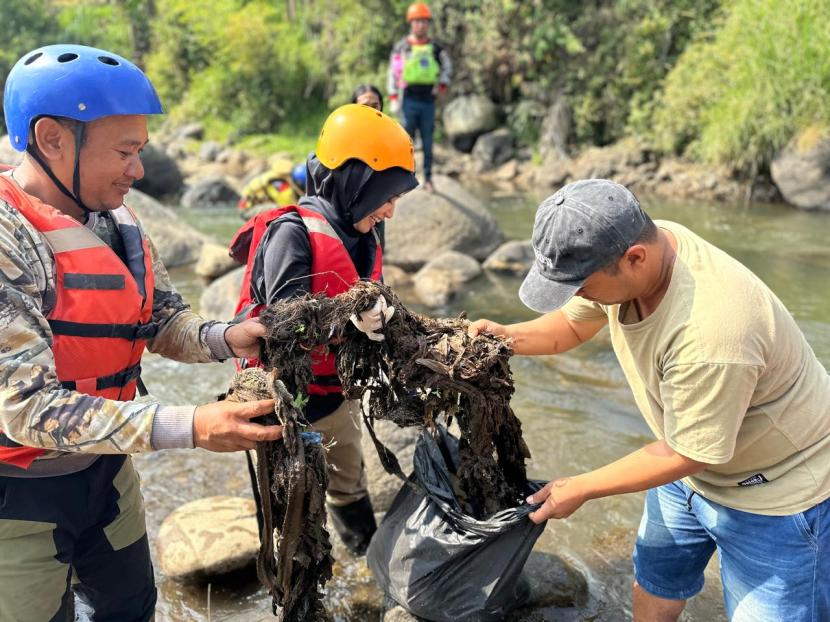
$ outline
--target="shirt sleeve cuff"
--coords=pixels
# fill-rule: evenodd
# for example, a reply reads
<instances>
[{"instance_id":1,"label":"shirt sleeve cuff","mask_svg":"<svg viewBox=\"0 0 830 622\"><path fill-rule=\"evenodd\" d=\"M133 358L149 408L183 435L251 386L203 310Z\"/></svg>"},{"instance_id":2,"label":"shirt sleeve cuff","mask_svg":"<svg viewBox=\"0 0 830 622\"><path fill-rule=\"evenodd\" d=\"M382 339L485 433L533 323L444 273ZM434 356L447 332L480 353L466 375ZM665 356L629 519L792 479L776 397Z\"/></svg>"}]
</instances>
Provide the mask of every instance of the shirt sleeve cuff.
<instances>
[{"instance_id":1,"label":"shirt sleeve cuff","mask_svg":"<svg viewBox=\"0 0 830 622\"><path fill-rule=\"evenodd\" d=\"M157 411L153 421L151 436L151 444L154 449L194 448L193 431L193 420L196 406L161 406Z\"/></svg>"},{"instance_id":2,"label":"shirt sleeve cuff","mask_svg":"<svg viewBox=\"0 0 830 622\"><path fill-rule=\"evenodd\" d=\"M215 322L202 328L203 333L202 336L205 343L209 349L213 358L220 361L235 357L225 338L225 332L230 328L230 324L221 322Z\"/></svg>"}]
</instances>

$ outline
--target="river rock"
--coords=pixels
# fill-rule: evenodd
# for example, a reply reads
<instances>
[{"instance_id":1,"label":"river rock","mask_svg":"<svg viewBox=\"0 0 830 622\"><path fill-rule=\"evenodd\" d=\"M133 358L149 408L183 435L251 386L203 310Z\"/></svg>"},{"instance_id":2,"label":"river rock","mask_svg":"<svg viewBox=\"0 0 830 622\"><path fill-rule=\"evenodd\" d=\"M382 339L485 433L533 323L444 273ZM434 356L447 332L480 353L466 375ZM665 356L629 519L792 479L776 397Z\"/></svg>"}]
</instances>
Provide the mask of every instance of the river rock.
<instances>
[{"instance_id":1,"label":"river rock","mask_svg":"<svg viewBox=\"0 0 830 622\"><path fill-rule=\"evenodd\" d=\"M513 137L509 130L505 128L501 128L480 136L476 141L472 151L472 155L481 165L485 170L500 166L509 160L514 156L514 142Z\"/></svg>"},{"instance_id":2,"label":"river rock","mask_svg":"<svg viewBox=\"0 0 830 622\"><path fill-rule=\"evenodd\" d=\"M398 265L407 270L416 270L445 250L453 250L470 255L479 261L483 260L504 241L504 236L496 221L483 205L457 182L440 174L433 179L436 190L432 193L417 189L407 194L397 202L395 217L386 222L386 235L387 249L384 254L384 262L391 265Z\"/></svg>"},{"instance_id":3,"label":"river rock","mask_svg":"<svg viewBox=\"0 0 830 622\"><path fill-rule=\"evenodd\" d=\"M204 126L198 122L191 122L181 126L175 131L176 138L188 140L202 140L204 136Z\"/></svg>"},{"instance_id":4,"label":"river rock","mask_svg":"<svg viewBox=\"0 0 830 622\"><path fill-rule=\"evenodd\" d=\"M386 472L381 463L368 431L364 429L362 439L362 448L368 481L369 493L375 512L385 513L389 508L396 495L404 484L399 478ZM419 432L416 428L402 428L390 421L378 419L375 423L375 430L379 439L397 458L404 473L408 475L413 470L413 459L415 447Z\"/></svg>"},{"instance_id":5,"label":"river rock","mask_svg":"<svg viewBox=\"0 0 830 622\"><path fill-rule=\"evenodd\" d=\"M246 267L242 266L217 279L205 288L200 299L200 311L202 316L208 319L214 319L228 321L233 318L241 289Z\"/></svg>"},{"instance_id":6,"label":"river rock","mask_svg":"<svg viewBox=\"0 0 830 622\"><path fill-rule=\"evenodd\" d=\"M532 245L530 240L518 241L507 241L488 257L482 265L485 270L522 276L528 272L535 258Z\"/></svg>"},{"instance_id":7,"label":"river rock","mask_svg":"<svg viewBox=\"0 0 830 622\"><path fill-rule=\"evenodd\" d=\"M448 103L443 112L444 129L450 138L452 143L458 150L469 153L472 149L478 137L496 128L498 124L498 110L496 106L490 99L483 95L466 95L454 99Z\"/></svg>"},{"instance_id":8,"label":"river rock","mask_svg":"<svg viewBox=\"0 0 830 622\"><path fill-rule=\"evenodd\" d=\"M493 174L494 180L506 182L514 180L520 174L520 163L515 159L511 159L499 167Z\"/></svg>"},{"instance_id":9,"label":"river rock","mask_svg":"<svg viewBox=\"0 0 830 622\"><path fill-rule=\"evenodd\" d=\"M415 292L421 302L430 307L439 307L447 304L461 288L464 284L480 275L482 271L480 264L473 258L455 251L447 251L426 264L414 277L414 284Z\"/></svg>"},{"instance_id":10,"label":"river rock","mask_svg":"<svg viewBox=\"0 0 830 622\"><path fill-rule=\"evenodd\" d=\"M259 549L259 540L255 504L253 500L239 497L217 496L202 499L183 505L170 514L161 525L156 543L157 554L161 570L168 577L181 581L202 580L242 569L254 563Z\"/></svg>"},{"instance_id":11,"label":"river rock","mask_svg":"<svg viewBox=\"0 0 830 622\"><path fill-rule=\"evenodd\" d=\"M191 208L198 208L220 206L224 206L237 203L240 197L236 190L222 177L218 176L207 177L195 182L182 196L181 202L184 207Z\"/></svg>"},{"instance_id":12,"label":"river rock","mask_svg":"<svg viewBox=\"0 0 830 622\"><path fill-rule=\"evenodd\" d=\"M387 596L384 600L382 613L381 622L421 622L424 620L410 613L405 609Z\"/></svg>"},{"instance_id":13,"label":"river rock","mask_svg":"<svg viewBox=\"0 0 830 622\"><path fill-rule=\"evenodd\" d=\"M179 218L172 209L163 206L153 198L135 189L131 189L124 202L136 212L144 228L158 251L162 261L167 268L194 263L199 257L201 248L206 241L206 237Z\"/></svg>"},{"instance_id":14,"label":"river rock","mask_svg":"<svg viewBox=\"0 0 830 622\"><path fill-rule=\"evenodd\" d=\"M12 146L8 135L4 135L0 137L0 164L3 164L16 167L22 162L23 156L23 152L16 151Z\"/></svg>"},{"instance_id":15,"label":"river rock","mask_svg":"<svg viewBox=\"0 0 830 622\"><path fill-rule=\"evenodd\" d=\"M571 163L569 172L572 180L589 179L593 178L614 179L621 173L628 172L649 161L651 155L644 144L633 138L628 138L606 147L592 147L585 150Z\"/></svg>"},{"instance_id":16,"label":"river rock","mask_svg":"<svg viewBox=\"0 0 830 622\"><path fill-rule=\"evenodd\" d=\"M175 161L164 151L159 147L151 143L142 150L141 159L144 170L144 177L135 183L133 187L155 198L177 194L183 189L183 177Z\"/></svg>"},{"instance_id":17,"label":"river rock","mask_svg":"<svg viewBox=\"0 0 830 622\"><path fill-rule=\"evenodd\" d=\"M212 141L206 141L201 146L198 153L199 159L205 162L212 162L216 160L218 156L222 151L223 147L219 143Z\"/></svg>"},{"instance_id":18,"label":"river rock","mask_svg":"<svg viewBox=\"0 0 830 622\"><path fill-rule=\"evenodd\" d=\"M386 284L394 290L412 286L412 276L401 268L397 266L388 265L383 267L383 279L385 284Z\"/></svg>"},{"instance_id":19,"label":"river rock","mask_svg":"<svg viewBox=\"0 0 830 622\"><path fill-rule=\"evenodd\" d=\"M563 185L570 175L570 168L573 162L566 158L562 158L556 155L551 155L538 167L529 169L520 175L520 183L528 188L545 192L551 192Z\"/></svg>"},{"instance_id":20,"label":"river rock","mask_svg":"<svg viewBox=\"0 0 830 622\"><path fill-rule=\"evenodd\" d=\"M830 210L830 132L814 128L808 128L788 144L771 162L771 172L772 178L786 201L799 208L813 210Z\"/></svg>"},{"instance_id":21,"label":"river rock","mask_svg":"<svg viewBox=\"0 0 830 622\"><path fill-rule=\"evenodd\" d=\"M210 279L215 279L225 274L238 267L240 264L229 256L227 247L214 243L210 242L203 245L198 262L196 264L194 270L197 275Z\"/></svg>"}]
</instances>

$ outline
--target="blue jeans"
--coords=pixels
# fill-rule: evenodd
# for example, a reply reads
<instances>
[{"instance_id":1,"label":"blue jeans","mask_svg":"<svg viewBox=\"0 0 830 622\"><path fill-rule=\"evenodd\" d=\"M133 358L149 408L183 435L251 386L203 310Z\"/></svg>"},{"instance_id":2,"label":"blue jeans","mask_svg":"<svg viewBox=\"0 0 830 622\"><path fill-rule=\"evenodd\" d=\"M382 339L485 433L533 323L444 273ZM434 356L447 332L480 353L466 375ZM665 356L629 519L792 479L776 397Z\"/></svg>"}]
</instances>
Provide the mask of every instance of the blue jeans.
<instances>
[{"instance_id":1,"label":"blue jeans","mask_svg":"<svg viewBox=\"0 0 830 622\"><path fill-rule=\"evenodd\" d=\"M433 98L427 99L411 97L404 97L402 106L405 128L414 141L416 134L416 130L420 132L423 150L424 181L431 181L433 134L434 130L435 102Z\"/></svg>"},{"instance_id":2,"label":"blue jeans","mask_svg":"<svg viewBox=\"0 0 830 622\"><path fill-rule=\"evenodd\" d=\"M768 516L731 509L703 498L680 481L648 491L633 557L636 581L647 592L664 599L685 600L697 594L704 585L704 570L713 553L718 550L726 611L730 620L744 622L817 622L830 619L830 499L800 513L784 516Z\"/></svg>"}]
</instances>

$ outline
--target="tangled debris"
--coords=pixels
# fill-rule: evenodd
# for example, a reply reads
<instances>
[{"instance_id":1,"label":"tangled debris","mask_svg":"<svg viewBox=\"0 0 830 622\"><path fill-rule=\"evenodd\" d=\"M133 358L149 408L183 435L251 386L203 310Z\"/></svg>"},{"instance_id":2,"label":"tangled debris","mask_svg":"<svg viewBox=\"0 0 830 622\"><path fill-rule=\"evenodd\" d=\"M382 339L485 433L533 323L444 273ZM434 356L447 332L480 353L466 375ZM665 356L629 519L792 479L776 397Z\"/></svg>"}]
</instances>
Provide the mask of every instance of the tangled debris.
<instances>
[{"instance_id":1,"label":"tangled debris","mask_svg":"<svg viewBox=\"0 0 830 622\"><path fill-rule=\"evenodd\" d=\"M269 308L261 319L268 329L264 359L267 367L281 370L287 386L295 395L311 381L311 352L330 348L336 355L338 373L347 399L361 399L368 392L363 415L386 471L405 477L395 457L374 436L373 421L386 418L401 426L433 426L440 416L457 419L461 431L459 477L460 495L472 515L482 518L522 502L527 481L524 460L530 456L521 434L521 425L509 405L514 389L508 360L512 350L504 339L490 335L468 336L466 319L434 319L409 312L390 288L380 283L362 281L338 297L328 298L319 295L283 301ZM351 315L370 308L380 294L397 310L383 330L384 342L371 342L349 322Z\"/></svg>"},{"instance_id":2,"label":"tangled debris","mask_svg":"<svg viewBox=\"0 0 830 622\"><path fill-rule=\"evenodd\" d=\"M321 590L332 575L331 543L326 528L325 496L328 483L324 450L317 435L301 432L305 422L302 414L293 403L293 398L274 372L254 368L244 370L235 376L227 396L228 400L240 402L273 398L275 402L275 415L266 418L263 423L284 425L283 442L257 442L257 498L260 511L260 550L257 561L257 576L271 593L274 613L284 622L323 622L330 619L323 604Z\"/></svg>"},{"instance_id":3,"label":"tangled debris","mask_svg":"<svg viewBox=\"0 0 830 622\"><path fill-rule=\"evenodd\" d=\"M521 434L521 425L509 405L514 389L508 360L512 352L506 340L489 335L468 336L466 319L433 319L408 311L390 288L375 282L359 282L345 293L333 298L317 295L283 301L270 307L260 318L268 330L262 361L266 370L246 370L237 376L227 398L240 401L275 397L276 419L285 426L285 442L257 443L257 485L261 502L261 545L257 575L273 596L274 612L284 622L321 622L328 619L319 591L332 575L331 546L326 528L325 495L327 484L324 448L300 430L306 425L301 411L306 386L312 381L312 353L335 352L338 373L346 398L363 400L364 418L385 470L406 479L394 454L377 439L373 422L383 418L399 425L433 428L440 418L458 421L461 432L458 472L458 498L468 513L481 519L522 502L527 482L524 460L530 456ZM349 322L351 316L372 307L380 294L397 310L383 329L384 342L370 341Z\"/></svg>"}]
</instances>

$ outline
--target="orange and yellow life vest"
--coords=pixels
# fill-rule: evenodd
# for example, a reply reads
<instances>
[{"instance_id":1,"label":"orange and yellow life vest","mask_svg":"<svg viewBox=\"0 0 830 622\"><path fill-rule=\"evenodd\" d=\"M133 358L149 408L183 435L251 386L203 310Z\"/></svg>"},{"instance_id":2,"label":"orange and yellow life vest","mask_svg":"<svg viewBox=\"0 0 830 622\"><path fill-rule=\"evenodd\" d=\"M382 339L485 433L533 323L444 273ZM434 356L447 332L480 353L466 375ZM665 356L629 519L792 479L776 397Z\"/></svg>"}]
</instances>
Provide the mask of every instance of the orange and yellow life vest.
<instances>
[{"instance_id":1,"label":"orange and yellow life vest","mask_svg":"<svg viewBox=\"0 0 830 622\"><path fill-rule=\"evenodd\" d=\"M152 321L154 278L150 250L136 217L129 208L123 206L109 213L118 228L124 245L127 264L102 240L86 227L54 208L25 193L10 179L0 176L0 197L18 210L40 233L54 255L56 302L46 317L53 333L52 348L57 376L63 387L93 396L122 401L134 399L141 369L140 364L146 340L154 338L158 328ZM20 446L0 432L0 461L26 468L46 450Z\"/></svg>"}]
</instances>

